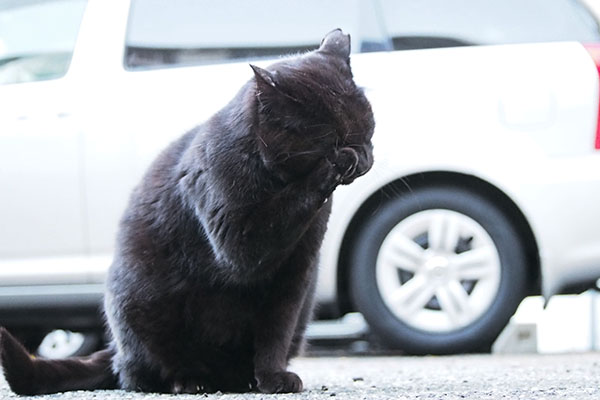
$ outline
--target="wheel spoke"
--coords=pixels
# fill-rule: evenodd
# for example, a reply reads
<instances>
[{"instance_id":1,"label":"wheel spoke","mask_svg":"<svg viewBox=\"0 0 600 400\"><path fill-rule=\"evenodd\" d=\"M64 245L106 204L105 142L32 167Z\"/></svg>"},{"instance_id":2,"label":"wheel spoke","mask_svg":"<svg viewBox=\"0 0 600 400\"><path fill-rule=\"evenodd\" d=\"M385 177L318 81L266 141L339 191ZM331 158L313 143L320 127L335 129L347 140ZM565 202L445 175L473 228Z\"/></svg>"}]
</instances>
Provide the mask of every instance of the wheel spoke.
<instances>
[{"instance_id":1,"label":"wheel spoke","mask_svg":"<svg viewBox=\"0 0 600 400\"><path fill-rule=\"evenodd\" d=\"M446 228L444 238L442 245L442 249L448 252L454 252L457 246L458 242L460 238L460 224L458 220L455 216L451 215L446 218Z\"/></svg>"},{"instance_id":2,"label":"wheel spoke","mask_svg":"<svg viewBox=\"0 0 600 400\"><path fill-rule=\"evenodd\" d=\"M444 223L443 216L437 213L432 217L430 224L428 234L428 240L429 248L435 250L440 249L443 241L443 237Z\"/></svg>"},{"instance_id":3,"label":"wheel spoke","mask_svg":"<svg viewBox=\"0 0 600 400\"><path fill-rule=\"evenodd\" d=\"M413 278L408 281L398 288L392 296L391 301L394 306L398 310L403 314L408 316L426 305L433 296L435 291L435 287L426 276L425 274L416 274Z\"/></svg>"},{"instance_id":4,"label":"wheel spoke","mask_svg":"<svg viewBox=\"0 0 600 400\"><path fill-rule=\"evenodd\" d=\"M448 317L451 323L455 326L459 326L463 320L469 319L472 313L472 310L469 301L469 296L460 283L455 280L451 280L447 284L438 288L435 293L442 310Z\"/></svg>"},{"instance_id":5,"label":"wheel spoke","mask_svg":"<svg viewBox=\"0 0 600 400\"><path fill-rule=\"evenodd\" d=\"M455 266L458 276L463 280L479 280L489 276L495 272L497 263L495 249L491 246L484 246L467 251L453 256L451 263Z\"/></svg>"},{"instance_id":6,"label":"wheel spoke","mask_svg":"<svg viewBox=\"0 0 600 400\"><path fill-rule=\"evenodd\" d=\"M416 272L423 261L424 249L412 240L404 235L398 234L393 236L393 241L389 252L385 255L389 258L389 262L393 263L398 268L412 272Z\"/></svg>"},{"instance_id":7,"label":"wheel spoke","mask_svg":"<svg viewBox=\"0 0 600 400\"><path fill-rule=\"evenodd\" d=\"M460 222L454 215L442 213L440 212L433 216L429 228L428 235L429 247L434 250L439 250L447 252L453 252L456 248L460 235Z\"/></svg>"}]
</instances>

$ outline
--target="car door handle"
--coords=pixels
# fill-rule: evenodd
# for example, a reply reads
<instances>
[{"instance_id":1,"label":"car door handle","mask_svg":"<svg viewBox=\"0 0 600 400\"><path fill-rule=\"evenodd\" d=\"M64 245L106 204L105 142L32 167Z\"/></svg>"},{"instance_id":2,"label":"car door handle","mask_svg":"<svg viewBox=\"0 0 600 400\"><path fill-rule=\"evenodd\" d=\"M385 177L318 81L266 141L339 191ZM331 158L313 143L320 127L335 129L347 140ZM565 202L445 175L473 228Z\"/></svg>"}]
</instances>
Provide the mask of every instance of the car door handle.
<instances>
[{"instance_id":1,"label":"car door handle","mask_svg":"<svg viewBox=\"0 0 600 400\"><path fill-rule=\"evenodd\" d=\"M16 118L17 121L31 121L44 119L49 118L55 118L62 119L67 118L72 116L71 112L65 111L59 111L59 112L43 115L45 114L39 115L34 115L26 114L18 115Z\"/></svg>"}]
</instances>

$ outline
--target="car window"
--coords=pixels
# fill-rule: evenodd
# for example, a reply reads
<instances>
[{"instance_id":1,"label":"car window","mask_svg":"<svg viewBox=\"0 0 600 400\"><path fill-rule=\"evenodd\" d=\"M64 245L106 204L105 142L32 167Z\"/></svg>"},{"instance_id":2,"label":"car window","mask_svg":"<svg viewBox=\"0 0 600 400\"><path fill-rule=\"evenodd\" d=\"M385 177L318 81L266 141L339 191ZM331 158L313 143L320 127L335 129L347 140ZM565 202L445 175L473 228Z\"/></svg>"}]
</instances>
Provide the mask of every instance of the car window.
<instances>
[{"instance_id":1,"label":"car window","mask_svg":"<svg viewBox=\"0 0 600 400\"><path fill-rule=\"evenodd\" d=\"M206 1L200 0L170 0L167 7L164 0L132 0L126 41L125 64L127 69L205 64L273 57L283 54L301 52L316 48L326 33L339 27L354 35L357 31L359 1L333 0L325 1L315 0L291 1L269 0L258 1L232 0Z\"/></svg>"},{"instance_id":2,"label":"car window","mask_svg":"<svg viewBox=\"0 0 600 400\"><path fill-rule=\"evenodd\" d=\"M391 42L391 47L397 50L484 44L500 44L572 40L584 42L596 42L600 40L600 34L597 22L586 8L575 0L502 0L492 1L470 0L379 0L380 13Z\"/></svg>"},{"instance_id":3,"label":"car window","mask_svg":"<svg viewBox=\"0 0 600 400\"><path fill-rule=\"evenodd\" d=\"M67 72L76 40L79 28L87 0L0 0L0 84L19 83L59 78Z\"/></svg>"}]
</instances>

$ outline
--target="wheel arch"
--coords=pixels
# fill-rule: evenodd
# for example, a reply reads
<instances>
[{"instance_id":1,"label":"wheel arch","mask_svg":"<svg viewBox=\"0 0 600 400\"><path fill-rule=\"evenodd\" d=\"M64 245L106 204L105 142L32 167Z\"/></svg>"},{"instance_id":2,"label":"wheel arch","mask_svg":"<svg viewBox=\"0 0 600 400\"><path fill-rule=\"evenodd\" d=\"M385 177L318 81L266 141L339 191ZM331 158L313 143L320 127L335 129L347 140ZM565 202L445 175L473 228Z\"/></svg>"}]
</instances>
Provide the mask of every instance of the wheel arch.
<instances>
[{"instance_id":1,"label":"wheel arch","mask_svg":"<svg viewBox=\"0 0 600 400\"><path fill-rule=\"evenodd\" d=\"M351 300L349 285L349 253L364 221L377 211L378 207L386 200L403 195L409 195L413 191L420 188L432 186L453 186L472 191L499 205L500 210L512 221L521 239L525 245L528 269L528 295L541 295L541 269L538 246L532 229L527 219L514 201L505 193L494 185L476 176L457 172L439 171L431 171L411 174L395 180L383 186L376 191L363 202L347 226L341 243L339 257L337 261L337 302L340 315L357 310Z\"/></svg>"}]
</instances>

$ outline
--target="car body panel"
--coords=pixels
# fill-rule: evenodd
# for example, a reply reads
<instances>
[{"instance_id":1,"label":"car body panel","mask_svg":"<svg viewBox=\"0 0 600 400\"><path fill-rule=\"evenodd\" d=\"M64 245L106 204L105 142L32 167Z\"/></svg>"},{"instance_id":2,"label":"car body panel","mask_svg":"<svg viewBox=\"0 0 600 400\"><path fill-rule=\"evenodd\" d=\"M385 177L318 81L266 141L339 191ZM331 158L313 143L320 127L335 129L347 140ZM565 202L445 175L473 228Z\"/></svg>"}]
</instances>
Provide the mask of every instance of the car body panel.
<instances>
[{"instance_id":1,"label":"car body panel","mask_svg":"<svg viewBox=\"0 0 600 400\"><path fill-rule=\"evenodd\" d=\"M0 253L3 258L17 258L26 254L33 256L57 253L83 253L85 249L85 232L84 199L82 195L82 163L80 150L82 133L81 127L73 116L70 98L71 88L65 80L17 84L3 87L0 96L0 126L0 138L2 142L0 153L3 191L0 218L4 226L0 232ZM58 89L67 95L59 99L54 98ZM56 220L62 221L58 227Z\"/></svg>"},{"instance_id":2,"label":"car body panel","mask_svg":"<svg viewBox=\"0 0 600 400\"><path fill-rule=\"evenodd\" d=\"M373 55L358 55L352 60L357 81L365 86L376 116L375 164L372 172L356 181L352 187L337 189L334 204L343 203L343 209L335 206L322 252L321 278L318 293L320 299L335 301L339 250L352 217L371 194L389 183L410 175L433 171L454 172L478 177L503 191L524 214L533 231L540 253L544 296L549 297L567 284L600 275L600 234L588 221L600 218L600 193L600 154L593 149L598 103L598 74L587 52L577 43L546 44L408 51L377 55L381 59L373 59ZM371 75L362 82L361 57L383 68L380 73ZM460 109L454 106L456 94L460 93ZM513 60L514 66L505 60Z\"/></svg>"}]
</instances>

